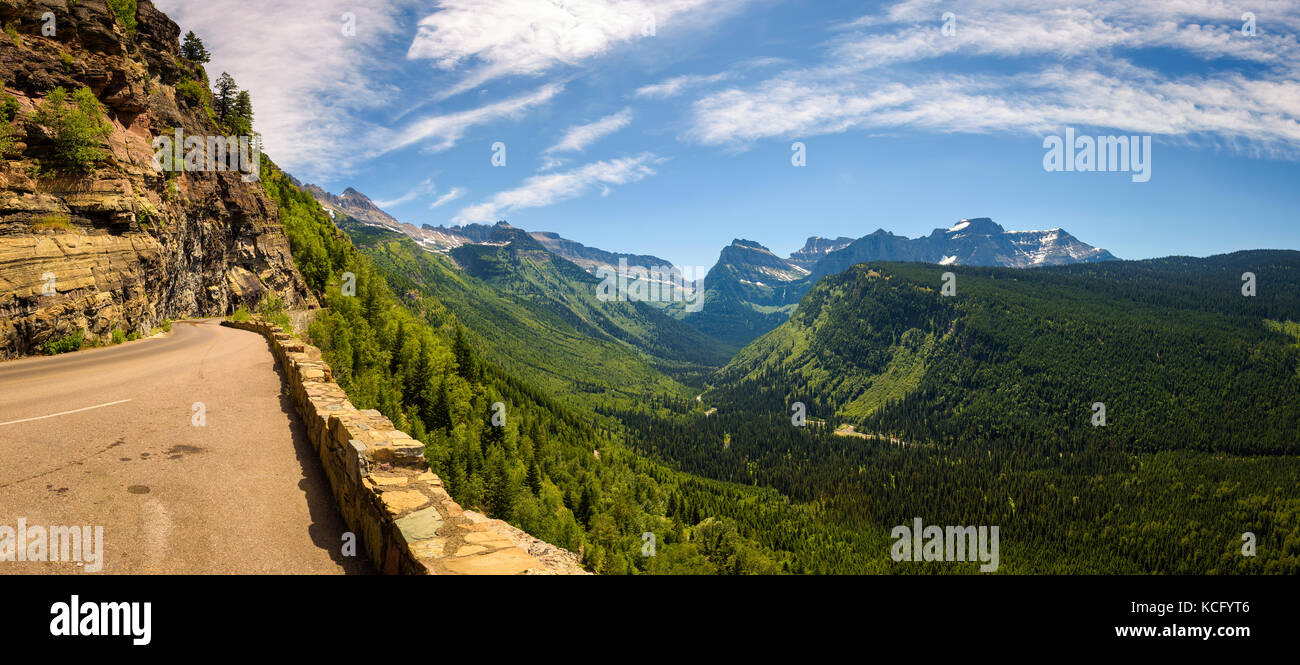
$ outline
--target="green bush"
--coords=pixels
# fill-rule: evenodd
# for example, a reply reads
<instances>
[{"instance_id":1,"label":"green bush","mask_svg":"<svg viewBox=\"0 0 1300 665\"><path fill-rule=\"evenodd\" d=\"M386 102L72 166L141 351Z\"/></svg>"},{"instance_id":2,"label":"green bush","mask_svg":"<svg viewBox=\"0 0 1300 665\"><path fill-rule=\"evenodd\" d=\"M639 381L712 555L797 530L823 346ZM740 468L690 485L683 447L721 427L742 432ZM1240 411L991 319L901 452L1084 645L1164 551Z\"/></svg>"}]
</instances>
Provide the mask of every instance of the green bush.
<instances>
[{"instance_id":1,"label":"green bush","mask_svg":"<svg viewBox=\"0 0 1300 665\"><path fill-rule=\"evenodd\" d=\"M67 352L77 351L83 346L84 338L84 332L79 329L67 335L59 338L51 338L44 343L44 351L46 355L54 355Z\"/></svg>"},{"instance_id":2,"label":"green bush","mask_svg":"<svg viewBox=\"0 0 1300 665\"><path fill-rule=\"evenodd\" d=\"M25 44L23 38L12 23L6 23L4 26L4 31L16 45L21 47Z\"/></svg>"},{"instance_id":3,"label":"green bush","mask_svg":"<svg viewBox=\"0 0 1300 665\"><path fill-rule=\"evenodd\" d=\"M160 323L158 327L165 332L170 332L172 328L172 320L164 318Z\"/></svg>"},{"instance_id":4,"label":"green bush","mask_svg":"<svg viewBox=\"0 0 1300 665\"><path fill-rule=\"evenodd\" d=\"M286 310L286 306L282 298L276 292L269 292L258 307L258 312L266 321L279 326L288 333L292 333L292 320Z\"/></svg>"},{"instance_id":5,"label":"green bush","mask_svg":"<svg viewBox=\"0 0 1300 665\"><path fill-rule=\"evenodd\" d=\"M112 128L106 120L102 107L92 91L87 87L83 87L72 93L70 102L65 88L57 87L41 103L32 119L52 133L55 146L55 155L69 171L86 173L97 162L107 158L107 152L100 148L101 141L111 134Z\"/></svg>"},{"instance_id":6,"label":"green bush","mask_svg":"<svg viewBox=\"0 0 1300 665\"><path fill-rule=\"evenodd\" d=\"M115 345L120 344L126 341L126 337L123 331L119 328L115 327L111 334L111 344Z\"/></svg>"},{"instance_id":7,"label":"green bush","mask_svg":"<svg viewBox=\"0 0 1300 665\"><path fill-rule=\"evenodd\" d=\"M16 97L7 93L0 93L0 121L7 122L12 122L15 118L20 107L19 103ZM4 88L4 82L0 80L0 88Z\"/></svg>"},{"instance_id":8,"label":"green bush","mask_svg":"<svg viewBox=\"0 0 1300 665\"><path fill-rule=\"evenodd\" d=\"M176 89L183 99L193 103L198 103L203 102L205 107L208 106L206 99L209 94L207 87L202 83L193 79L186 78L176 84Z\"/></svg>"},{"instance_id":9,"label":"green bush","mask_svg":"<svg viewBox=\"0 0 1300 665\"><path fill-rule=\"evenodd\" d=\"M11 124L16 117L20 106L16 96L3 92L4 82L0 80L0 156L4 156L10 153L19 135L18 129Z\"/></svg>"},{"instance_id":10,"label":"green bush","mask_svg":"<svg viewBox=\"0 0 1300 665\"><path fill-rule=\"evenodd\" d=\"M245 306L241 305L237 310L228 317L228 319L238 322L245 322L251 319L251 311Z\"/></svg>"},{"instance_id":11,"label":"green bush","mask_svg":"<svg viewBox=\"0 0 1300 665\"><path fill-rule=\"evenodd\" d=\"M137 21L136 17L137 9L137 0L107 0L107 4L129 33L134 33L137 27Z\"/></svg>"}]
</instances>

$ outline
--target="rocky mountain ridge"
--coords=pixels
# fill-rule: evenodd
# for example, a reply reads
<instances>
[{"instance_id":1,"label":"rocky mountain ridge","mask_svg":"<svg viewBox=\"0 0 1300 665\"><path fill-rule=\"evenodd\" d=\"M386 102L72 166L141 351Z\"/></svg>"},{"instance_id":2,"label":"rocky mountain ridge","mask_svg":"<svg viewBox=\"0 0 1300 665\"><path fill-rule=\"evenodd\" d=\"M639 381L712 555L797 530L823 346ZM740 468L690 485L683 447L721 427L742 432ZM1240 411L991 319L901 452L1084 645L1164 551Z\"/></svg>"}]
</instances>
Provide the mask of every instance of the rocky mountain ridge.
<instances>
[{"instance_id":1,"label":"rocky mountain ridge","mask_svg":"<svg viewBox=\"0 0 1300 665\"><path fill-rule=\"evenodd\" d=\"M146 334L163 319L226 314L241 305L255 307L268 292L278 294L291 307L315 307L316 301L297 272L275 208L257 182L245 182L238 171L165 172L155 168L153 137L180 131L189 136L224 136L210 114L207 76L200 65L180 58L178 26L146 0L137 2L130 27L102 0L0 0L0 23L14 28L0 36L0 73L6 96L14 98L17 110L7 128L15 139L0 164L0 358L39 352L45 342L81 331L88 341L104 341L116 330ZM86 86L102 106L102 156L81 173L61 168L54 132L34 119L56 87L71 92ZM41 34L46 12L55 16L55 34Z\"/></svg>"}]
</instances>

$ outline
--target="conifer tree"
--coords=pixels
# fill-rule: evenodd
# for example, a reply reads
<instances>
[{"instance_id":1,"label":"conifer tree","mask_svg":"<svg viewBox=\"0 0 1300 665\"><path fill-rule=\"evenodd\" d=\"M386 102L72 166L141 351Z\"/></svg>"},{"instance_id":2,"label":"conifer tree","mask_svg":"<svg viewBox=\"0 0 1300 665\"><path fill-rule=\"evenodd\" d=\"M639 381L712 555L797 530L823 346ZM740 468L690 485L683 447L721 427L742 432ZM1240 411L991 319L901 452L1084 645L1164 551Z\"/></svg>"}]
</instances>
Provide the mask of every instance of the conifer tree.
<instances>
[{"instance_id":1,"label":"conifer tree","mask_svg":"<svg viewBox=\"0 0 1300 665\"><path fill-rule=\"evenodd\" d=\"M238 93L238 86L230 74L223 72L215 84L213 109L220 124L225 126L232 117Z\"/></svg>"},{"instance_id":2,"label":"conifer tree","mask_svg":"<svg viewBox=\"0 0 1300 665\"><path fill-rule=\"evenodd\" d=\"M210 62L210 54L205 47L201 40L193 31L189 31L185 36L181 48L181 55L186 59L199 64L205 64Z\"/></svg>"}]
</instances>

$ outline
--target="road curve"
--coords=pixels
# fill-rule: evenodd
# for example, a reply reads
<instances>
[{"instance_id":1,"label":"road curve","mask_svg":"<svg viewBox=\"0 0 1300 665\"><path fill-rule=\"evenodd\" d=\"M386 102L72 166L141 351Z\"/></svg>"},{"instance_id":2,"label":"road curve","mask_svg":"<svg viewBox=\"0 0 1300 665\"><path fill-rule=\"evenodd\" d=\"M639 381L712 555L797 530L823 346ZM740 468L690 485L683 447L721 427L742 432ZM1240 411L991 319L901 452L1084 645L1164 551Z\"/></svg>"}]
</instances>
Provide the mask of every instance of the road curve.
<instances>
[{"instance_id":1,"label":"road curve","mask_svg":"<svg viewBox=\"0 0 1300 665\"><path fill-rule=\"evenodd\" d=\"M17 530L20 517L29 526L103 526L103 573L291 573L328 574L373 572L362 551L349 558L341 553L345 527L334 504L327 481L291 401L283 393L281 377L263 336L206 322L177 322L167 336L53 357L30 358L0 363L0 526ZM71 573L85 570L71 562L0 561L0 573ZM204 404L204 423L194 423L194 403Z\"/></svg>"}]
</instances>

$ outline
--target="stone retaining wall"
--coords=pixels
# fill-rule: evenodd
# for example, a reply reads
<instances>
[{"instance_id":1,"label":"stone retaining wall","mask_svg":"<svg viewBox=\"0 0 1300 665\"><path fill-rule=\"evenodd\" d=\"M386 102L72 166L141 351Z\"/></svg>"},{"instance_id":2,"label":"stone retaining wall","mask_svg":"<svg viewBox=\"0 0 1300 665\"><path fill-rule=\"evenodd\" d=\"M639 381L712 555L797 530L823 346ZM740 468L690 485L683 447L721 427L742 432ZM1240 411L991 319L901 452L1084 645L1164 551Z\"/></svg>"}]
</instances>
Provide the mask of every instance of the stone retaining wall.
<instances>
[{"instance_id":1,"label":"stone retaining wall","mask_svg":"<svg viewBox=\"0 0 1300 665\"><path fill-rule=\"evenodd\" d=\"M385 574L586 574L575 554L541 541L506 523L460 507L448 494L438 476L431 472L424 457L424 445L399 430L377 410L357 410L333 379L331 369L321 358L321 351L255 318L247 322L225 321L224 325L265 335L284 373L286 386L306 427L308 436L322 463L343 518L379 571Z\"/></svg>"}]
</instances>

